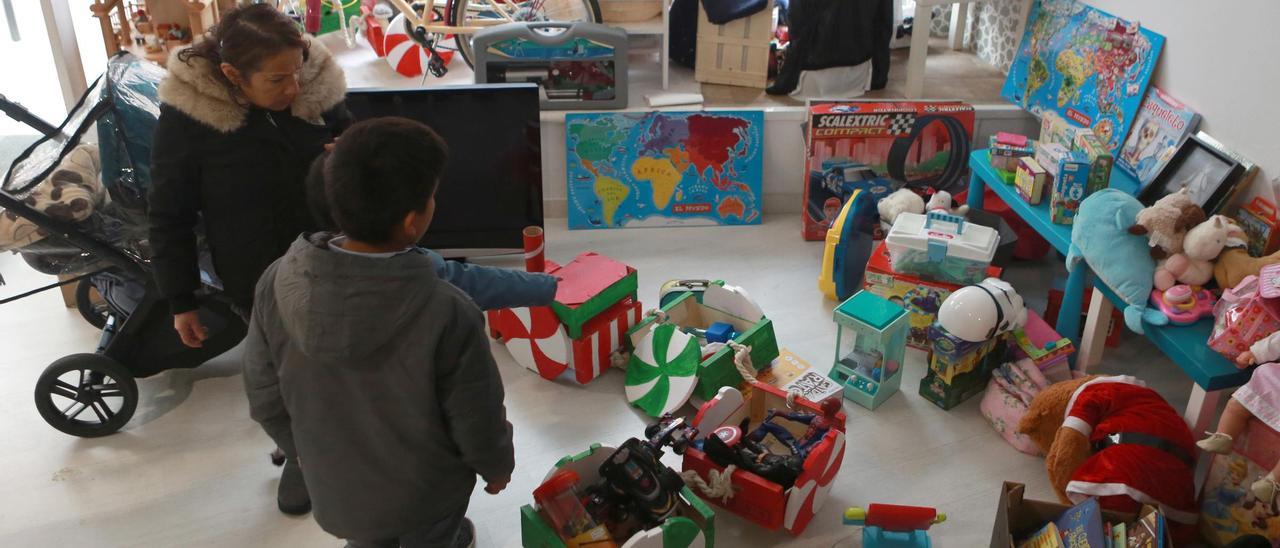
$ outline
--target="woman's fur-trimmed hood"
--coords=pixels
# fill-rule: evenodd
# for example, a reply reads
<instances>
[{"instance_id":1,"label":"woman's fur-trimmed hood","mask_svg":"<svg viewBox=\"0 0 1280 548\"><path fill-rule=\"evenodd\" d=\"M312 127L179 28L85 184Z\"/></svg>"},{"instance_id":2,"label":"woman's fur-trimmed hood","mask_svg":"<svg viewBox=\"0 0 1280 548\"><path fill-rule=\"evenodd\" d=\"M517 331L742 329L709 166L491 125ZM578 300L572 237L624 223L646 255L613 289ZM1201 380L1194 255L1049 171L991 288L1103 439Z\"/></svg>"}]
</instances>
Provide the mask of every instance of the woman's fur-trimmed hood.
<instances>
[{"instance_id":1,"label":"woman's fur-trimmed hood","mask_svg":"<svg viewBox=\"0 0 1280 548\"><path fill-rule=\"evenodd\" d=\"M169 73L159 86L159 97L162 103L173 107L194 119L222 133L231 133L245 125L248 109L237 102L225 85L214 76L210 61L200 57L190 57L189 63L178 60L178 54L188 48L179 48L171 54L167 64ZM309 36L303 35L308 44L308 54L301 73L299 94L290 107L292 115L301 119L319 123L323 114L345 99L346 85L344 73L334 60L332 54L323 44Z\"/></svg>"}]
</instances>

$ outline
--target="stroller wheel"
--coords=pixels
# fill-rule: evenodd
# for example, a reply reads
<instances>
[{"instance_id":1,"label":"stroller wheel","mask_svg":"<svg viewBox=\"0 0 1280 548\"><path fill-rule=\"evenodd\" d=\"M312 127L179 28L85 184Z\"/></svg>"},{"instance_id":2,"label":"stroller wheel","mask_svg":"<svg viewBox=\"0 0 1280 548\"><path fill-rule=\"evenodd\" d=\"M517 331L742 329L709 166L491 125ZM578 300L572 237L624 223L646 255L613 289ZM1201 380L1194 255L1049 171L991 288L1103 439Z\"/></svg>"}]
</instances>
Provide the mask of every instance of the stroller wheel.
<instances>
[{"instance_id":1,"label":"stroller wheel","mask_svg":"<svg viewBox=\"0 0 1280 548\"><path fill-rule=\"evenodd\" d=\"M99 437L114 433L130 420L136 409L138 397L137 386L132 374L123 366L110 358L97 354L83 353L66 356L50 364L37 380L34 394L37 410L48 424L61 432L80 437Z\"/></svg>"},{"instance_id":2,"label":"stroller wheel","mask_svg":"<svg viewBox=\"0 0 1280 548\"><path fill-rule=\"evenodd\" d=\"M96 328L101 329L105 328L110 311L110 307L104 299L100 297L96 303L92 298L94 285L86 278L79 281L76 288L75 298L78 311L87 322Z\"/></svg>"}]
</instances>

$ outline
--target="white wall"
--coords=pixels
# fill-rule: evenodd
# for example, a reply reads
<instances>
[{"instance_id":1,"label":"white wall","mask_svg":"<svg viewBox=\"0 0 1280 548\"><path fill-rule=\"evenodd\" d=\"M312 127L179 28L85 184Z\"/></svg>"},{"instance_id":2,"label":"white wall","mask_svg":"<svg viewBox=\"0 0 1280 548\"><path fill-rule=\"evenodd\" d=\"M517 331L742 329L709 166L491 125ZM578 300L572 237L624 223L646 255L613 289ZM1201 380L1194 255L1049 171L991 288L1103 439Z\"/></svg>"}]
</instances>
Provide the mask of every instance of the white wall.
<instances>
[{"instance_id":1,"label":"white wall","mask_svg":"<svg viewBox=\"0 0 1280 548\"><path fill-rule=\"evenodd\" d=\"M1276 194L1271 178L1280 177L1280 83L1280 27L1280 3L1275 0L1236 0L1228 2L1205 0L1088 0L1088 4L1122 18L1138 21L1145 27L1167 37L1153 80L1153 84L1203 114L1200 129L1259 165L1262 170L1253 183L1252 192L1274 198Z\"/></svg>"}]
</instances>

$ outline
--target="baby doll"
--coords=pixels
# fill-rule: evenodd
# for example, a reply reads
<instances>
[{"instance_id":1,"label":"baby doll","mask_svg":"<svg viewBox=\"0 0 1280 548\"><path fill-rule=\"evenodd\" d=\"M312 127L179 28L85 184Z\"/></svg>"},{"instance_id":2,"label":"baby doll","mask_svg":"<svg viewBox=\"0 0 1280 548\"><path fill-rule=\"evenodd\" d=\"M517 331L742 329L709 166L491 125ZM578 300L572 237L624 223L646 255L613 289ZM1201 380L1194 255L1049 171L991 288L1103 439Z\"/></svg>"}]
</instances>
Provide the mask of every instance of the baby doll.
<instances>
[{"instance_id":1,"label":"baby doll","mask_svg":"<svg viewBox=\"0 0 1280 548\"><path fill-rule=\"evenodd\" d=\"M1280 430L1280 363L1274 363L1280 356L1280 331L1253 344L1248 351L1241 353L1237 358L1237 366L1243 368L1258 363L1263 363L1253 373L1248 383L1235 392L1222 414L1216 431L1196 444L1205 451L1220 454L1227 454L1231 451L1235 438L1244 432L1249 419L1255 418L1274 430ZM1251 484L1251 491L1262 502L1268 504L1273 501L1278 488L1277 479L1280 475L1280 462L1268 474Z\"/></svg>"}]
</instances>

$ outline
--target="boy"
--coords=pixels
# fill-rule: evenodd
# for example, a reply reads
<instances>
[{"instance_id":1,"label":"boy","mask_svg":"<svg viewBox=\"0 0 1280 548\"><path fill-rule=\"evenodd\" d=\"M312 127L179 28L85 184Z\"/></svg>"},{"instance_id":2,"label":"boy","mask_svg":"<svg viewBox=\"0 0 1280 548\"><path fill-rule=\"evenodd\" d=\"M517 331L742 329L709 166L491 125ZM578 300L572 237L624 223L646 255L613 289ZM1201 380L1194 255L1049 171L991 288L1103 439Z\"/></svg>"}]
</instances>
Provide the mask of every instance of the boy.
<instances>
[{"instance_id":1,"label":"boy","mask_svg":"<svg viewBox=\"0 0 1280 548\"><path fill-rule=\"evenodd\" d=\"M406 119L384 118L354 124L323 162L324 193L341 234L318 233L301 237L260 279L245 349L245 381L253 416L301 471L312 497L316 521L325 531L348 540L348 546L471 546L475 529L464 516L477 474L487 483L485 490L494 495L506 486L514 465L511 427L505 416L503 387L489 348L480 311L463 291L445 281L450 276L492 293L487 299L500 302L501 287L485 287L503 279L494 272L468 270L415 247L429 225L435 208L434 194L448 152L444 143L429 127Z\"/></svg>"}]
</instances>

